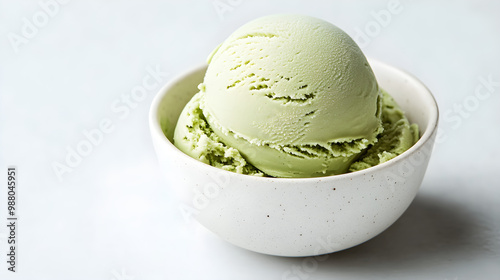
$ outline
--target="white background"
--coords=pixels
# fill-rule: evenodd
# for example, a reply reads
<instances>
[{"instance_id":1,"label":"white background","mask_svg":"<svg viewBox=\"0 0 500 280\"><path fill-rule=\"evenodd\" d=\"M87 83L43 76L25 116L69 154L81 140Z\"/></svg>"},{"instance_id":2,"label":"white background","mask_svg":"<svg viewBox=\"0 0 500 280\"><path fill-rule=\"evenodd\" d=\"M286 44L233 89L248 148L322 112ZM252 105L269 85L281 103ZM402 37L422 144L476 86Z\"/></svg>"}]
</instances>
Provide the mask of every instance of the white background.
<instances>
[{"instance_id":1,"label":"white background","mask_svg":"<svg viewBox=\"0 0 500 280\"><path fill-rule=\"evenodd\" d=\"M52 1L2 1L0 5L0 203L0 279L281 279L289 271L296 271L288 279L500 279L500 239L500 34L499 1L401 1L398 12L385 17L389 1L253 1L247 0L165 1L72 1L43 8ZM272 13L302 13L322 18L336 24L356 39L367 55L404 69L421 79L435 95L440 108L440 136L419 194L408 210L391 228L365 244L331 255L324 261L313 263L310 259L273 257L247 251L226 243L194 222L184 219L172 195L171 186L160 174L149 133L147 116L151 100L161 86L177 75L204 62L209 53L234 30L251 19ZM7 272L6 171L11 164L18 167L18 244L16 273ZM58 174L53 165L65 164L69 153L87 140L84 132L96 131L103 120L111 126L81 160ZM126 101L154 68L159 69L158 83L137 100ZM482 80L490 80L489 91Z\"/></svg>"}]
</instances>

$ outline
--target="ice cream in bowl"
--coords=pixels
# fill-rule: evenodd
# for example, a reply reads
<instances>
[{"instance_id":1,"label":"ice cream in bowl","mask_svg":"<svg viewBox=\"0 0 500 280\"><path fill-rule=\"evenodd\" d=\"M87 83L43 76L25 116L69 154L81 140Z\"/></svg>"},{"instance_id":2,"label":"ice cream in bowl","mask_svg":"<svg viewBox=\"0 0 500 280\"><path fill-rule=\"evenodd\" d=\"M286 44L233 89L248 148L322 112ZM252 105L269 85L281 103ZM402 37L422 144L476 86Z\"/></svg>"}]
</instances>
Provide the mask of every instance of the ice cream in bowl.
<instances>
[{"instance_id":1,"label":"ice cream in bowl","mask_svg":"<svg viewBox=\"0 0 500 280\"><path fill-rule=\"evenodd\" d=\"M421 184L433 147L438 119L438 108L432 94L418 79L403 71L379 61L366 58L356 44L346 33L326 21L302 15L275 15L256 19L239 28L210 54L208 62L174 79L162 88L153 101L150 112L150 130L162 173L183 209L208 229L232 244L252 251L279 256L311 256L339 251L362 243L381 233L400 217L413 200Z\"/></svg>"}]
</instances>

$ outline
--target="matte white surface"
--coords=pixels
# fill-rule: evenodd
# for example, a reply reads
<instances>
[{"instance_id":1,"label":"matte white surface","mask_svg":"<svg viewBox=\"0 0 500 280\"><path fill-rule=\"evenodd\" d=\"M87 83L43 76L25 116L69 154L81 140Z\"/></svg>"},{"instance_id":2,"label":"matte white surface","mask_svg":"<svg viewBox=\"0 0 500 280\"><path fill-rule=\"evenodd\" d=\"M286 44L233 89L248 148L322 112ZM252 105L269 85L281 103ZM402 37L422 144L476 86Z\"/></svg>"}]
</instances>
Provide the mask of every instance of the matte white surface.
<instances>
[{"instance_id":1,"label":"matte white surface","mask_svg":"<svg viewBox=\"0 0 500 280\"><path fill-rule=\"evenodd\" d=\"M500 183L499 176L500 70L499 3L494 1L402 1L394 14L377 25L375 19L388 14L378 12L392 6L391 1L253 1L246 0L172 1L68 1L44 20L44 10L38 1L12 1L0 0L0 179L0 279L347 279L497 279L500 274ZM419 195L401 219L384 233L363 245L319 259L272 257L246 251L226 243L182 215L159 171L148 130L147 115L152 98L160 86L176 75L203 62L214 47L239 26L258 16L281 12L302 13L320 17L337 25L355 38L367 55L409 71L424 82L435 95L441 111L441 131ZM19 230L18 273L6 272L6 168L15 164L19 170ZM108 130L86 156L59 180L52 166L55 162L64 163L68 153L86 140L84 132L96 130L103 121ZM27 21L34 23L33 15L41 27L29 33L16 52L10 41L14 33L21 37ZM136 101L129 98L143 83L150 89ZM367 29L371 35L363 39L356 34ZM489 79L493 80L488 89L481 84Z\"/></svg>"}]
</instances>

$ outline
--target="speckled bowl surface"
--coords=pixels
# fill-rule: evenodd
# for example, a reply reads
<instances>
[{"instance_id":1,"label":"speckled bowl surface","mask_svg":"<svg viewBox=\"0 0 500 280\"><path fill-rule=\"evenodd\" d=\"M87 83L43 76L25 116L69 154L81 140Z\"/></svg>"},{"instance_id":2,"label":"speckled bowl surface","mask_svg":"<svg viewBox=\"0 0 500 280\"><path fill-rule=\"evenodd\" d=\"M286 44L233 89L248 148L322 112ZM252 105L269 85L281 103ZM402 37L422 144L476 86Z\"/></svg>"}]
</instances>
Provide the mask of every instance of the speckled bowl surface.
<instances>
[{"instance_id":1,"label":"speckled bowl surface","mask_svg":"<svg viewBox=\"0 0 500 280\"><path fill-rule=\"evenodd\" d=\"M178 117L184 106L197 91L197 86L203 79L206 66L201 66L173 80L163 87L153 101L150 112L150 131L162 171L168 182L167 187L173 189L178 196L180 207L193 216L203 225L226 241L243 248L261 253L283 256L311 256L339 251L362 243L381 233L399 218L414 199L423 179L433 147L438 121L438 107L430 91L412 75L376 60L369 60L380 86L391 94L405 111L410 121L419 124L421 137L417 143L403 154L387 162L365 170L341 175L313 178L263 178L238 174L218 169L191 158L180 151L172 143L173 133Z\"/></svg>"}]
</instances>

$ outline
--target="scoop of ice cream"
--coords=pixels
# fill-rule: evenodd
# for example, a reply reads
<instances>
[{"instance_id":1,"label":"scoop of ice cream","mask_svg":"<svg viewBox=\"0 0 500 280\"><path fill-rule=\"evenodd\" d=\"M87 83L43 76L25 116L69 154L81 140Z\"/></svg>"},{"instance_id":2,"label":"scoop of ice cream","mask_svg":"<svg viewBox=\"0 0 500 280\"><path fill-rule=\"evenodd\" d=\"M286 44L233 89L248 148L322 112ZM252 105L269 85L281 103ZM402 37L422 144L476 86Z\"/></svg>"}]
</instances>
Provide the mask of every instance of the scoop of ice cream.
<instances>
[{"instance_id":1,"label":"scoop of ice cream","mask_svg":"<svg viewBox=\"0 0 500 280\"><path fill-rule=\"evenodd\" d=\"M269 175L280 177L312 177L344 173L359 153L377 141L377 136L382 130L380 115L380 93L373 73L364 55L354 41L343 31L330 23L313 17L294 15L275 15L257 19L239 28L211 54L204 82L200 87L202 94L200 105L208 124L225 144L238 150L248 162Z\"/></svg>"},{"instance_id":2,"label":"scoop of ice cream","mask_svg":"<svg viewBox=\"0 0 500 280\"><path fill-rule=\"evenodd\" d=\"M181 150L190 156L212 166L237 173L258 176L262 176L266 175L246 161L239 151L227 145L218 137L207 123L200 106L200 101L204 93L198 92L185 107L179 118L176 128L174 138L176 146ZM382 110L382 116L384 131L378 135L378 141L361 153L357 159L350 165L349 172L362 170L379 164L387 161L401 154L415 144L419 137L419 132L416 124L411 124L400 107L387 92L383 91Z\"/></svg>"},{"instance_id":3,"label":"scoop of ice cream","mask_svg":"<svg viewBox=\"0 0 500 280\"><path fill-rule=\"evenodd\" d=\"M213 51L209 58L209 64L203 83L199 85L200 90L185 107L179 118L174 135L174 145L190 156L213 166L243 174L280 177L311 177L331 175L364 169L389 160L411 147L418 140L418 129L407 120L402 111L390 95L380 90L368 62L355 42L344 32L330 23L312 17L293 15L278 15L260 18L241 27Z\"/></svg>"}]
</instances>

